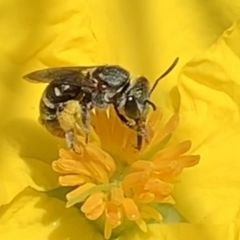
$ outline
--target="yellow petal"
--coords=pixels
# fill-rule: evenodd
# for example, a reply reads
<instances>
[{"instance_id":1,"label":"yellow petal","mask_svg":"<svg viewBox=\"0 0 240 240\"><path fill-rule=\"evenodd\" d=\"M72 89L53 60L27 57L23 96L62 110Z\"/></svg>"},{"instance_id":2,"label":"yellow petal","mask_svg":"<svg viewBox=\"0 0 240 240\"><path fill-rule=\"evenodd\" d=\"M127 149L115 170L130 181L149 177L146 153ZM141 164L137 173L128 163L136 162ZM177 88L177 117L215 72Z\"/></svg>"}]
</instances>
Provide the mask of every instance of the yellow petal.
<instances>
[{"instance_id":1,"label":"yellow petal","mask_svg":"<svg viewBox=\"0 0 240 240\"><path fill-rule=\"evenodd\" d=\"M112 232L112 228L111 224L107 221L105 221L104 228L104 235L105 239L109 239L111 236Z\"/></svg>"},{"instance_id":2,"label":"yellow petal","mask_svg":"<svg viewBox=\"0 0 240 240\"><path fill-rule=\"evenodd\" d=\"M170 159L171 160L187 152L191 147L191 142L190 141L186 141L182 142L177 144L178 145L173 145L163 149L164 150L160 150L157 154L155 154L152 160L154 163L155 159L157 162L158 158L160 162L161 161L166 159L166 160Z\"/></svg>"},{"instance_id":3,"label":"yellow petal","mask_svg":"<svg viewBox=\"0 0 240 240\"><path fill-rule=\"evenodd\" d=\"M84 197L81 201L79 201L77 202L81 202L92 193L86 194L86 197L84 194L90 190L95 186L97 185L90 182L88 182L86 183L82 185L81 185L69 193L68 193L66 197L67 197L68 201L74 201L74 199L82 195L84 195Z\"/></svg>"},{"instance_id":4,"label":"yellow petal","mask_svg":"<svg viewBox=\"0 0 240 240\"><path fill-rule=\"evenodd\" d=\"M0 159L0 205L9 203L16 195L27 187L30 186L40 191L49 190L55 188L59 185L57 181L57 174L53 173L53 172L49 164L43 162L39 160L26 157L21 157L15 152L11 148L11 151L7 150L0 153L2 155ZM0 146L5 149L4 143ZM3 155L8 151L7 157Z\"/></svg>"},{"instance_id":5,"label":"yellow petal","mask_svg":"<svg viewBox=\"0 0 240 240\"><path fill-rule=\"evenodd\" d=\"M81 211L85 213L91 213L94 209L103 204L105 196L106 195L102 192L98 192L98 193L93 194L89 197L88 198L84 203L81 208Z\"/></svg>"},{"instance_id":6,"label":"yellow petal","mask_svg":"<svg viewBox=\"0 0 240 240\"><path fill-rule=\"evenodd\" d=\"M89 42L94 39L90 29L86 28L90 25L85 20L88 14L84 10L84 1L79 2L75 1L68 2L67 6L62 2L53 1L51 3L45 0L34 3L28 0L24 0L20 3L14 0L8 1L3 0L0 4L0 13L2 17L2 22L0 30L3 34L0 40L0 61L1 65L0 78L0 114L1 118L0 125L0 159L1 170L0 175L1 179L0 204L7 203L26 187L30 186L40 190L46 190L56 187L58 184L53 184L56 178L56 174L52 172L49 167L44 165L40 161L50 162L57 157L57 146L60 141L50 135L37 121L39 112L38 107L40 97L45 86L41 84L31 84L21 78L28 71L46 66L45 64L67 64L67 60L62 57L64 54L70 60L79 59L72 56L77 53L81 58L85 64L90 63L91 56L84 56L82 53L91 49ZM78 29L70 34L69 29ZM73 14L76 10L80 14ZM62 36L58 37L60 32L62 32ZM82 43L88 43L84 47ZM68 44L72 45L70 50Z\"/></svg>"},{"instance_id":7,"label":"yellow petal","mask_svg":"<svg viewBox=\"0 0 240 240\"><path fill-rule=\"evenodd\" d=\"M110 202L107 202L105 211L106 223L106 224L110 224L109 225L112 229L115 228L121 224L122 218L122 212L119 206L113 202L112 201L108 201Z\"/></svg>"},{"instance_id":8,"label":"yellow petal","mask_svg":"<svg viewBox=\"0 0 240 240\"><path fill-rule=\"evenodd\" d=\"M176 240L174 239L181 240L191 239L198 240L228 240L233 240L238 239L239 235L240 222L236 221L220 225L215 225L193 224L186 223L168 224L148 224L148 232L144 233L136 229L135 231L132 229L124 234L117 238L117 240L133 240L131 239L138 240L145 239L156 240L160 239L171 240Z\"/></svg>"},{"instance_id":9,"label":"yellow petal","mask_svg":"<svg viewBox=\"0 0 240 240\"><path fill-rule=\"evenodd\" d=\"M238 76L240 62L238 54L239 50L235 43L240 41L239 28L240 30L240 21L238 21L228 30L222 36L209 50L202 54L197 56L184 67L179 78L179 87L181 98L181 108L180 106L181 121L179 128L178 137L184 133L185 138L192 139L194 149L202 144L208 144L215 136L219 136L223 132L239 125L240 116L239 111L240 102L239 98L240 90L240 80Z\"/></svg>"},{"instance_id":10,"label":"yellow petal","mask_svg":"<svg viewBox=\"0 0 240 240\"><path fill-rule=\"evenodd\" d=\"M142 207L141 210L141 216L145 219L153 219L158 222L161 222L163 217L162 216L157 210L152 207L146 205ZM143 217L144 215L147 217Z\"/></svg>"},{"instance_id":11,"label":"yellow petal","mask_svg":"<svg viewBox=\"0 0 240 240\"><path fill-rule=\"evenodd\" d=\"M206 146L198 149L201 154L202 162L190 170L192 171L185 171L181 176L181 183L175 185L174 196L177 206L180 211L188 221L195 222L212 223L216 224L223 223L233 220L239 217L239 209L240 195L239 188L240 180L239 175L240 163L239 159L240 153L239 147L237 146L240 141L240 130L232 136L226 136L226 140L217 141L213 142L210 146Z\"/></svg>"},{"instance_id":12,"label":"yellow petal","mask_svg":"<svg viewBox=\"0 0 240 240\"><path fill-rule=\"evenodd\" d=\"M201 160L200 164L190 170L183 173L180 179L180 183L175 185L174 197L178 208L183 215L191 222L199 222L219 224L227 222L237 218L239 214L239 209L240 195L239 188L240 180L239 176L240 162L240 150L239 146L240 138L239 110L240 102L239 98L240 94L240 79L238 76L240 66L239 51L236 42L240 42L240 23L238 20L233 27L226 31L220 39L205 53L192 60L183 70L180 80L181 98L181 125L179 134L185 132L186 137L190 137L196 150L201 156Z\"/></svg>"},{"instance_id":13,"label":"yellow petal","mask_svg":"<svg viewBox=\"0 0 240 240\"><path fill-rule=\"evenodd\" d=\"M176 129L178 125L179 121L179 119L178 115L173 115L175 116L172 116L164 126L164 127L158 129L158 130L155 135L151 141L151 142L145 151L148 151L148 149L154 147L162 141L168 136L173 133Z\"/></svg>"},{"instance_id":14,"label":"yellow petal","mask_svg":"<svg viewBox=\"0 0 240 240\"><path fill-rule=\"evenodd\" d=\"M61 160L53 161L52 166L53 170L54 170L60 173L65 174L70 174L74 173L78 174L82 174L85 176L91 177L92 172L88 169L87 169L86 165L82 162L70 159L59 159Z\"/></svg>"},{"instance_id":15,"label":"yellow petal","mask_svg":"<svg viewBox=\"0 0 240 240\"><path fill-rule=\"evenodd\" d=\"M90 14L95 35L98 40L98 52L97 59L108 62L117 61L131 68L134 72L147 75L152 80L159 76L162 70L167 67L175 56L181 56L181 61L180 66L193 55L209 46L221 33L240 13L236 10L239 5L237 0L212 2L204 4L196 0L188 0L183 3L175 0L171 0L165 3L157 1L148 1L147 5L144 0L136 2L130 2L126 0L118 0L113 2L105 1L91 1L90 6ZM170 77L161 83L161 89L157 90L163 92L167 87L168 91L172 86L169 82L175 82L177 71ZM162 96L155 94L159 101L164 100L166 93ZM171 22L169 19L169 14L171 14Z\"/></svg>"},{"instance_id":16,"label":"yellow petal","mask_svg":"<svg viewBox=\"0 0 240 240\"><path fill-rule=\"evenodd\" d=\"M42 194L31 189L27 189L16 197L12 203L0 208L0 238L6 240L29 239L33 238L37 240L60 239L70 239L75 240L80 239L84 231L84 239L96 239L103 240L102 236L86 221L77 208L65 209L65 203L55 198L49 198L46 194Z\"/></svg>"},{"instance_id":17,"label":"yellow petal","mask_svg":"<svg viewBox=\"0 0 240 240\"><path fill-rule=\"evenodd\" d=\"M113 159L108 153L104 151L100 148L99 147L92 144L90 144L86 146L86 148L85 155L87 159L85 160L89 160L91 163L88 164L97 165L95 164L99 165L99 167L103 168L102 170L106 175L105 171L109 173L110 177L113 172L114 172L116 167ZM101 174L100 172L99 174Z\"/></svg>"},{"instance_id":18,"label":"yellow petal","mask_svg":"<svg viewBox=\"0 0 240 240\"><path fill-rule=\"evenodd\" d=\"M126 216L128 219L133 221L138 220L140 216L138 208L135 203L131 198L125 198L122 202L123 208L125 212Z\"/></svg>"},{"instance_id":19,"label":"yellow petal","mask_svg":"<svg viewBox=\"0 0 240 240\"><path fill-rule=\"evenodd\" d=\"M162 181L159 179L155 178L151 178L145 183L144 188L144 190L156 193L156 194L158 193L165 196L165 195L169 195L173 188L173 185L169 183Z\"/></svg>"},{"instance_id":20,"label":"yellow petal","mask_svg":"<svg viewBox=\"0 0 240 240\"><path fill-rule=\"evenodd\" d=\"M136 196L136 200L142 203L150 203L154 201L155 199L155 194L151 192L144 192L140 193L140 194Z\"/></svg>"},{"instance_id":21,"label":"yellow petal","mask_svg":"<svg viewBox=\"0 0 240 240\"><path fill-rule=\"evenodd\" d=\"M91 211L93 212L87 213L85 214L86 218L90 220L95 220L99 218L103 213L105 209L106 204L104 201L102 204L97 206L94 210Z\"/></svg>"},{"instance_id":22,"label":"yellow petal","mask_svg":"<svg viewBox=\"0 0 240 240\"><path fill-rule=\"evenodd\" d=\"M80 175L63 175L65 176L60 176L59 178L59 182L61 186L76 186L81 185L86 182L87 179Z\"/></svg>"},{"instance_id":23,"label":"yellow petal","mask_svg":"<svg viewBox=\"0 0 240 240\"><path fill-rule=\"evenodd\" d=\"M136 222L138 226L143 232L147 232L148 230L146 222L140 217L140 218L136 220Z\"/></svg>"},{"instance_id":24,"label":"yellow petal","mask_svg":"<svg viewBox=\"0 0 240 240\"><path fill-rule=\"evenodd\" d=\"M111 190L111 201L117 205L119 206L122 202L124 198L124 193L122 188L113 187Z\"/></svg>"}]
</instances>

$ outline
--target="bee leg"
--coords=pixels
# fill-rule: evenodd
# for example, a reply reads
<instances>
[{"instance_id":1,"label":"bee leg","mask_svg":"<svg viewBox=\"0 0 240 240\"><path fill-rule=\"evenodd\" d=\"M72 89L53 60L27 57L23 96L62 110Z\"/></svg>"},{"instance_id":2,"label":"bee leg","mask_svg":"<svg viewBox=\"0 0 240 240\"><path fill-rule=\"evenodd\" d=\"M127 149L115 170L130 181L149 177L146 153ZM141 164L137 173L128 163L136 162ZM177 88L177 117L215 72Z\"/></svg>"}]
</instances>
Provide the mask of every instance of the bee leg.
<instances>
[{"instance_id":1,"label":"bee leg","mask_svg":"<svg viewBox=\"0 0 240 240\"><path fill-rule=\"evenodd\" d=\"M136 149L141 150L143 142L143 137L145 141L147 144L149 141L148 134L146 130L145 122L139 119L136 120L135 130L137 133L137 144Z\"/></svg>"},{"instance_id":2,"label":"bee leg","mask_svg":"<svg viewBox=\"0 0 240 240\"><path fill-rule=\"evenodd\" d=\"M65 133L65 138L67 146L67 147L72 149L73 147L74 149L74 143L73 145L74 139L74 135L73 131L69 131Z\"/></svg>"},{"instance_id":3,"label":"bee leg","mask_svg":"<svg viewBox=\"0 0 240 240\"><path fill-rule=\"evenodd\" d=\"M137 133L137 143L136 148L137 150L141 150L143 137L143 133L140 121L141 120L137 119L135 120L136 124L135 126L135 130Z\"/></svg>"},{"instance_id":4,"label":"bee leg","mask_svg":"<svg viewBox=\"0 0 240 240\"><path fill-rule=\"evenodd\" d=\"M119 111L116 105L114 105L114 109L118 117L121 121L122 122L127 125L128 125L128 121L125 117L125 116L122 115Z\"/></svg>"},{"instance_id":5,"label":"bee leg","mask_svg":"<svg viewBox=\"0 0 240 240\"><path fill-rule=\"evenodd\" d=\"M134 124L125 117L125 116L120 113L117 107L117 106L114 105L114 109L118 117L121 121L121 122L127 126L132 129L134 129L135 124L133 125Z\"/></svg>"},{"instance_id":6,"label":"bee leg","mask_svg":"<svg viewBox=\"0 0 240 240\"><path fill-rule=\"evenodd\" d=\"M60 103L60 105L57 111L57 115L59 124L61 128L65 133L65 137L66 143L69 148L74 148L74 130L76 127L76 115L79 111L79 103L76 101L69 101L61 105Z\"/></svg>"},{"instance_id":7,"label":"bee leg","mask_svg":"<svg viewBox=\"0 0 240 240\"><path fill-rule=\"evenodd\" d=\"M87 104L81 104L81 118L83 129L85 136L85 143L88 143L89 132L90 124L89 125L90 121L90 117L89 110Z\"/></svg>"},{"instance_id":8,"label":"bee leg","mask_svg":"<svg viewBox=\"0 0 240 240\"><path fill-rule=\"evenodd\" d=\"M147 100L144 101L145 104L149 104L155 112L156 108L156 105L154 103L147 99Z\"/></svg>"},{"instance_id":9,"label":"bee leg","mask_svg":"<svg viewBox=\"0 0 240 240\"><path fill-rule=\"evenodd\" d=\"M141 134L137 133L137 144L136 148L137 150L141 150L142 144L143 140L142 142L143 138L143 136Z\"/></svg>"}]
</instances>

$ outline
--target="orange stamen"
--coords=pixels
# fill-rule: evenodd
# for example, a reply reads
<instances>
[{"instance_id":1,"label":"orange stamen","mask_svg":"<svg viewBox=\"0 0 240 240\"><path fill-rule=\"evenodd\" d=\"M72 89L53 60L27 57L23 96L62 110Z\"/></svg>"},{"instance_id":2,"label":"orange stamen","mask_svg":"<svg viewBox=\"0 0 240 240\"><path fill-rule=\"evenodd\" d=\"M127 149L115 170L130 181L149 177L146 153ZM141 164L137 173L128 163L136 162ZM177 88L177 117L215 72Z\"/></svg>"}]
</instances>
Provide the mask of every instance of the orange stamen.
<instances>
[{"instance_id":1,"label":"orange stamen","mask_svg":"<svg viewBox=\"0 0 240 240\"><path fill-rule=\"evenodd\" d=\"M140 214L138 208L133 200L134 199L129 198L125 198L122 203L124 211L125 211L125 214L128 219L132 221L135 221L140 218Z\"/></svg>"},{"instance_id":2,"label":"orange stamen","mask_svg":"<svg viewBox=\"0 0 240 240\"><path fill-rule=\"evenodd\" d=\"M59 178L59 183L63 186L76 186L76 188L67 194L68 206L82 202L81 210L89 220L104 220L104 237L108 240L111 236L113 231L125 221L134 221L142 231L147 232L147 225L145 220L150 219L160 222L162 221L162 215L153 206L160 203L164 203L175 204L171 194L173 189L174 177L181 173L184 168L196 165L199 161L200 157L197 155L185 155L189 150L191 146L191 141L186 141L166 147L166 141L176 128L179 120L176 114L163 126L160 122L162 119L162 112L158 110L149 116L146 125L146 130L149 135L149 143L145 141L140 152L135 149L136 139L136 132L123 125L117 117L113 108L109 108L109 112L96 110L92 115L92 125L95 132L92 136L97 136L97 142L91 142L86 144L83 136L75 134L75 151L60 149L59 154L60 158L52 163L53 169L61 174Z\"/></svg>"},{"instance_id":3,"label":"orange stamen","mask_svg":"<svg viewBox=\"0 0 240 240\"><path fill-rule=\"evenodd\" d=\"M120 209L118 205L117 206L114 202L108 201L106 207L105 211L106 221L108 222L112 229L115 228L121 224L121 222L122 214Z\"/></svg>"},{"instance_id":4,"label":"orange stamen","mask_svg":"<svg viewBox=\"0 0 240 240\"><path fill-rule=\"evenodd\" d=\"M69 193L66 196L68 201L75 198L80 195L87 191L95 186L96 186L96 184L90 183L85 183L85 184L80 186L77 188L73 190Z\"/></svg>"}]
</instances>

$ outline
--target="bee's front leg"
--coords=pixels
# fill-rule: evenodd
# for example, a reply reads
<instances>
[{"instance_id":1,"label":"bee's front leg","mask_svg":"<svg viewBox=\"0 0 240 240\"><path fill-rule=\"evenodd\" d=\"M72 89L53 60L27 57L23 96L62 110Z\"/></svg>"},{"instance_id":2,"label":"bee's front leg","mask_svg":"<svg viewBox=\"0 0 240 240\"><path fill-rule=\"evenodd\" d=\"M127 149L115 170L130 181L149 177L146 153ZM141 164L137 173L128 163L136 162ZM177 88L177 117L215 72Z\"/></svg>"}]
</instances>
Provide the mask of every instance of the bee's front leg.
<instances>
[{"instance_id":1,"label":"bee's front leg","mask_svg":"<svg viewBox=\"0 0 240 240\"><path fill-rule=\"evenodd\" d=\"M136 126L135 124L134 128L137 133L137 144L136 148L139 150L141 150L143 142L143 137L146 143L150 142L149 141L149 138L145 123L146 122L140 119L137 119L136 122Z\"/></svg>"},{"instance_id":2,"label":"bee's front leg","mask_svg":"<svg viewBox=\"0 0 240 240\"><path fill-rule=\"evenodd\" d=\"M114 109L117 115L121 122L130 128L133 129L133 126L136 124L134 123L133 125L132 121L129 121L125 116L120 113L117 107L117 106L114 105Z\"/></svg>"},{"instance_id":3,"label":"bee's front leg","mask_svg":"<svg viewBox=\"0 0 240 240\"><path fill-rule=\"evenodd\" d=\"M133 129L137 134L137 140L136 149L140 150L142 146L143 141L143 137L147 143L148 141L148 136L147 136L145 124L143 120L137 119L131 119L134 121L129 121L125 116L120 113L117 107L118 106L114 106L114 109L118 117L125 125L131 129Z\"/></svg>"}]
</instances>

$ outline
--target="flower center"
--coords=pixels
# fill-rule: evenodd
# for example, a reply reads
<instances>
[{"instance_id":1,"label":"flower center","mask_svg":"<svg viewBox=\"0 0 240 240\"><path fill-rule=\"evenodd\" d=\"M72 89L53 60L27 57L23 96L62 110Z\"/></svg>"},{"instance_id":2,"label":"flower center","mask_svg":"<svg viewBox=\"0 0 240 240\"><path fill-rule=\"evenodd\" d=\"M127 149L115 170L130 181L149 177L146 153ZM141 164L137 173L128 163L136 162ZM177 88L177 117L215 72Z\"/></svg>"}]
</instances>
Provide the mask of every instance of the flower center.
<instances>
[{"instance_id":1,"label":"flower center","mask_svg":"<svg viewBox=\"0 0 240 240\"><path fill-rule=\"evenodd\" d=\"M59 183L63 186L75 186L75 189L67 194L68 207L72 206L76 204L81 204L80 210L84 213L86 218L93 221L104 220L104 235L106 239L109 239L114 229L127 222L135 222L142 231L147 232L147 226L146 221L150 219L161 222L162 218L161 214L154 208L154 204L159 203L169 203L174 204L171 194L173 187L173 178L182 172L183 168L193 166L197 164L199 160L199 156L193 155L184 155L191 148L191 142L187 141L171 146L166 145L172 133L177 127L178 120L177 116L173 116L164 126L161 122L162 115L160 111L153 112L147 122L146 128L149 134L149 142L145 142L140 152L133 146L136 142L136 133L123 125L115 115L112 109L108 111L96 111L92 116L92 142L85 144L84 138L80 134L76 134L75 139L75 143L76 147L75 151L67 149L61 149L59 153L59 159L53 162L53 169L61 174L59 178Z\"/></svg>"}]
</instances>

